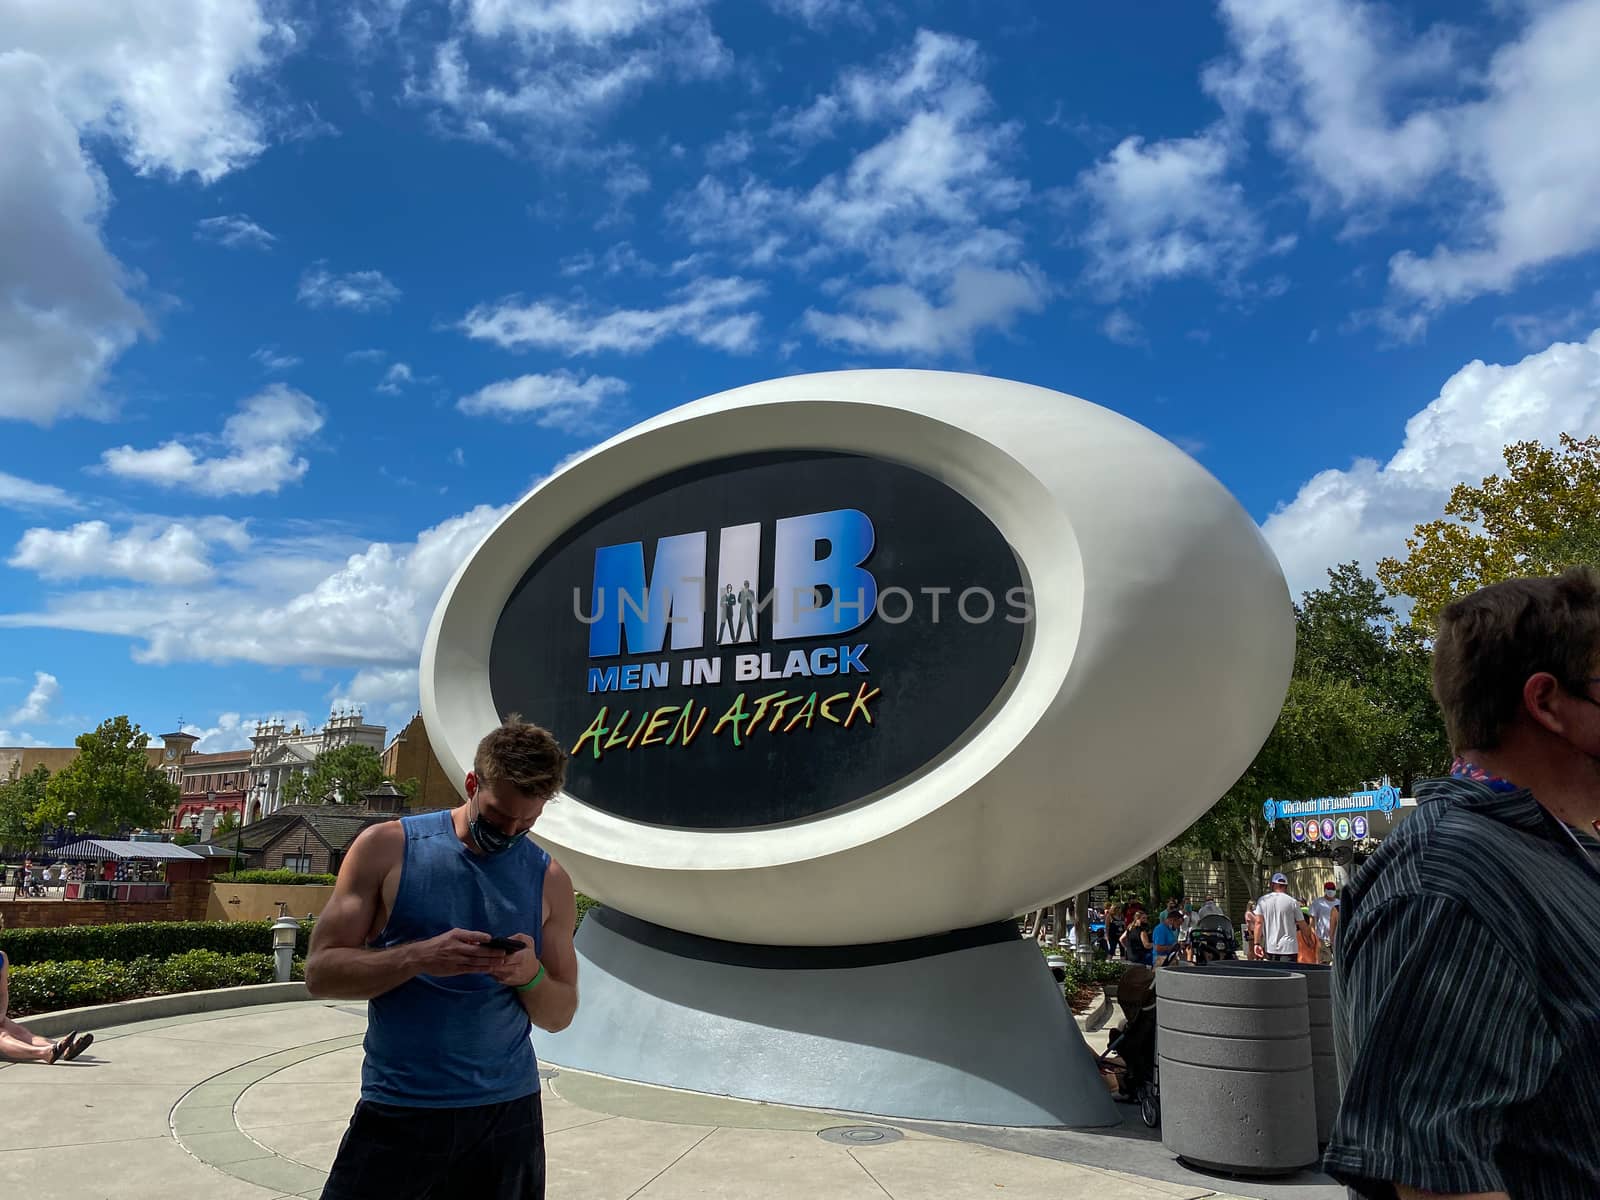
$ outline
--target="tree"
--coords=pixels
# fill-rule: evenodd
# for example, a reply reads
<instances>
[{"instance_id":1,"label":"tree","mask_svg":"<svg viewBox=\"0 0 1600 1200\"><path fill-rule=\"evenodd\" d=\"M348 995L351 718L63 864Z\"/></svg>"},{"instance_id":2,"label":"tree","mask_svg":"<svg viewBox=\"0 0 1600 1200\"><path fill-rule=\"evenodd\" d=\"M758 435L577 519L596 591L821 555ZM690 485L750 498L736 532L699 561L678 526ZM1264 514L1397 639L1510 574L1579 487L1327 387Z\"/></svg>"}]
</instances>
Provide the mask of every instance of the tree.
<instances>
[{"instance_id":1,"label":"tree","mask_svg":"<svg viewBox=\"0 0 1600 1200\"><path fill-rule=\"evenodd\" d=\"M285 783L284 804L359 803L363 795L379 785L385 778L379 753L370 747L351 744L318 753L307 771L295 774Z\"/></svg>"},{"instance_id":2,"label":"tree","mask_svg":"<svg viewBox=\"0 0 1600 1200\"><path fill-rule=\"evenodd\" d=\"M0 845L18 848L29 846L37 840L40 824L37 813L46 800L46 792L50 774L46 767L39 765L26 775L14 776L0 783Z\"/></svg>"},{"instance_id":3,"label":"tree","mask_svg":"<svg viewBox=\"0 0 1600 1200\"><path fill-rule=\"evenodd\" d=\"M1432 651L1414 628L1397 624L1397 616L1379 585L1361 571L1359 564L1352 561L1328 570L1329 586L1304 594L1297 610L1296 674L1302 677L1317 675L1346 680L1360 688L1372 706L1370 728L1373 759L1367 778L1389 777L1407 795L1417 777L1444 771L1449 761L1448 738L1431 689Z\"/></svg>"},{"instance_id":4,"label":"tree","mask_svg":"<svg viewBox=\"0 0 1600 1200\"><path fill-rule=\"evenodd\" d=\"M1352 561L1328 570L1328 586L1304 594L1296 608L1296 657L1292 679L1279 718L1255 760L1225 797L1179 840L1189 848L1211 851L1235 866L1248 893L1261 889L1267 864L1297 854L1284 822L1267 822L1262 808L1267 799L1307 799L1349 791L1386 775L1407 794L1416 776L1440 772L1448 765L1449 753L1443 723L1431 693L1431 650L1415 630L1396 624L1396 616L1381 588Z\"/></svg>"},{"instance_id":5,"label":"tree","mask_svg":"<svg viewBox=\"0 0 1600 1200\"><path fill-rule=\"evenodd\" d=\"M1558 449L1532 440L1505 446L1506 475L1492 474L1475 486L1463 483L1454 488L1442 518L1416 526L1403 559L1387 558L1378 565L1378 578L1389 592L1414 598L1410 621L1424 636L1432 631L1437 613L1447 604L1483 586L1517 576L1554 574L1572 565L1600 562L1600 436L1576 437L1562 433Z\"/></svg>"},{"instance_id":6,"label":"tree","mask_svg":"<svg viewBox=\"0 0 1600 1200\"><path fill-rule=\"evenodd\" d=\"M1370 729L1372 706L1360 689L1346 680L1312 676L1292 679L1280 716L1255 760L1225 797L1207 813L1180 839L1190 846L1215 851L1225 861L1232 863L1247 893L1259 893L1268 863L1289 856L1293 851L1285 822L1267 822L1263 809L1265 800L1309 798L1354 789L1368 777L1372 764Z\"/></svg>"},{"instance_id":7,"label":"tree","mask_svg":"<svg viewBox=\"0 0 1600 1200\"><path fill-rule=\"evenodd\" d=\"M68 765L48 780L46 799L35 812L40 827L66 824L68 812L76 812L75 828L88 832L110 834L137 828L149 828L166 825L181 793L147 757L148 735L122 715L103 721L94 731L82 734L75 740L80 754Z\"/></svg>"},{"instance_id":8,"label":"tree","mask_svg":"<svg viewBox=\"0 0 1600 1200\"><path fill-rule=\"evenodd\" d=\"M231 810L222 814L215 824L213 830L213 839L231 832L240 826L239 814Z\"/></svg>"}]
</instances>

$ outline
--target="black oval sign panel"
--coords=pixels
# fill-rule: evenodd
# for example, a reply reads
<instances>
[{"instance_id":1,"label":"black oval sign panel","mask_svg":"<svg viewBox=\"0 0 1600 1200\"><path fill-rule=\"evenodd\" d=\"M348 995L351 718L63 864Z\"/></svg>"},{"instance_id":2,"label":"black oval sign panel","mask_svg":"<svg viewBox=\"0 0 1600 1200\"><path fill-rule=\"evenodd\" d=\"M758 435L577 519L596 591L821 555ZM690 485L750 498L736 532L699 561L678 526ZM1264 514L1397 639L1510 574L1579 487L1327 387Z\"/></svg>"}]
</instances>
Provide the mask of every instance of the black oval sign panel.
<instances>
[{"instance_id":1,"label":"black oval sign panel","mask_svg":"<svg viewBox=\"0 0 1600 1200\"><path fill-rule=\"evenodd\" d=\"M814 816L849 804L904 778L958 743L999 694L1016 666L1032 609L1015 555L996 527L957 491L909 467L863 456L810 452L749 455L703 464L647 483L592 514L546 549L517 585L498 620L491 648L490 683L497 709L550 727L571 752L567 788L579 800L616 816L656 825L695 829L757 827Z\"/></svg>"}]
</instances>

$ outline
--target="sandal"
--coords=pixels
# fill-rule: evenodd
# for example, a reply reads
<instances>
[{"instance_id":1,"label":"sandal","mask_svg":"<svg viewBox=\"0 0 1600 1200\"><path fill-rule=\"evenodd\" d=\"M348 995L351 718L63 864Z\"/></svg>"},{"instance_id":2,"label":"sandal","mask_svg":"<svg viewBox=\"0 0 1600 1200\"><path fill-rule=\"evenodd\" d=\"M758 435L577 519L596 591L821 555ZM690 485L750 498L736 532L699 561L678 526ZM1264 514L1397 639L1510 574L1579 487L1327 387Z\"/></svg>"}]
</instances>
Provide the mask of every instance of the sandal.
<instances>
[{"instance_id":1,"label":"sandal","mask_svg":"<svg viewBox=\"0 0 1600 1200\"><path fill-rule=\"evenodd\" d=\"M53 1065L58 1062L70 1047L70 1035L69 1038L64 1038L57 1042L52 1046L49 1058L47 1060L47 1065Z\"/></svg>"},{"instance_id":2,"label":"sandal","mask_svg":"<svg viewBox=\"0 0 1600 1200\"><path fill-rule=\"evenodd\" d=\"M81 1054L92 1045L95 1039L91 1032L80 1037L72 1036L71 1043L64 1056L65 1061L73 1061Z\"/></svg>"}]
</instances>

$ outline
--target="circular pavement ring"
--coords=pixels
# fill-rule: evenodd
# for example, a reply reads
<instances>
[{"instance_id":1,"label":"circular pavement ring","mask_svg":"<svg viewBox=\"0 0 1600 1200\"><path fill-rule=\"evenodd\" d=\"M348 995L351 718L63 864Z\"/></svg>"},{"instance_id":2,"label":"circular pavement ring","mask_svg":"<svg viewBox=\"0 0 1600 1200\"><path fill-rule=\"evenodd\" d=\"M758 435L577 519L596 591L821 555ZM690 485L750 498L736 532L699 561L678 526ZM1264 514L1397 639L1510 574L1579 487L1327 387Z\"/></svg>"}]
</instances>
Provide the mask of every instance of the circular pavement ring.
<instances>
[{"instance_id":1,"label":"circular pavement ring","mask_svg":"<svg viewBox=\"0 0 1600 1200\"><path fill-rule=\"evenodd\" d=\"M818 1131L818 1136L826 1142L851 1146L865 1146L886 1144L902 1140L903 1134L897 1129L872 1125L851 1125L830 1128Z\"/></svg>"}]
</instances>

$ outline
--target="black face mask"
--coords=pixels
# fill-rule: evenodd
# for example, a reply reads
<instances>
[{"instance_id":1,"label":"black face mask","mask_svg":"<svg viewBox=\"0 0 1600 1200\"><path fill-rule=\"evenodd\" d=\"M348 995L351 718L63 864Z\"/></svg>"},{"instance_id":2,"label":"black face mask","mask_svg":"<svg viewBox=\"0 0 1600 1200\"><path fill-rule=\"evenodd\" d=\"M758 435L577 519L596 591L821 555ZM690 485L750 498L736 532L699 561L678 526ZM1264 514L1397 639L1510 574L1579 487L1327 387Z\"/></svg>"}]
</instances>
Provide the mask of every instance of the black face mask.
<instances>
[{"instance_id":1,"label":"black face mask","mask_svg":"<svg viewBox=\"0 0 1600 1200\"><path fill-rule=\"evenodd\" d=\"M469 833L473 841L482 852L491 856L500 854L512 848L521 840L522 834L508 834L484 820L480 804L478 815L474 816L469 823Z\"/></svg>"}]
</instances>

